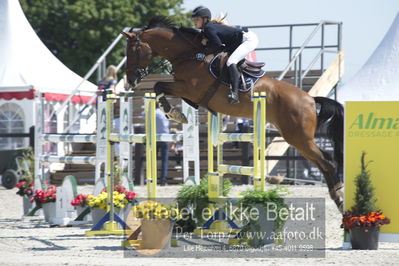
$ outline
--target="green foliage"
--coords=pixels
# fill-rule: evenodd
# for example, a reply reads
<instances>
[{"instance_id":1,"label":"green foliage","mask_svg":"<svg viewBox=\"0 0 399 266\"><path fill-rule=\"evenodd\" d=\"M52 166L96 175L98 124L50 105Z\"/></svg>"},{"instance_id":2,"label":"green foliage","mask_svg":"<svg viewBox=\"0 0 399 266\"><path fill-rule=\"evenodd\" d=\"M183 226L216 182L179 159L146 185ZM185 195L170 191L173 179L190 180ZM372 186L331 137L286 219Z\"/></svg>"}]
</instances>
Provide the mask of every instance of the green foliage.
<instances>
[{"instance_id":1,"label":"green foliage","mask_svg":"<svg viewBox=\"0 0 399 266\"><path fill-rule=\"evenodd\" d=\"M208 207L208 178L202 178L199 185L183 185L179 191L177 195L177 201L179 208L185 207L189 207L193 209L193 217L192 217L186 221L179 221L178 224L183 227L186 231L191 231L205 222L202 218L202 212L204 208ZM228 179L223 179L222 195L226 197L229 193L232 187L232 182Z\"/></svg>"},{"instance_id":2,"label":"green foliage","mask_svg":"<svg viewBox=\"0 0 399 266\"><path fill-rule=\"evenodd\" d=\"M237 206L243 207L243 209L248 208L258 207L263 208L263 207L267 208L267 204L272 203L276 205L276 213L280 212L280 210L284 208L289 208L284 202L284 196L288 194L288 189L278 186L275 188L264 191L257 191L252 189L243 192L240 194L244 197L239 200ZM281 232L284 226L285 222L280 216L277 216L275 220L275 227L274 232ZM246 232L250 230L251 224L254 224L257 229L259 226L256 221L243 221L248 223L242 228L242 232Z\"/></svg>"},{"instance_id":3,"label":"green foliage","mask_svg":"<svg viewBox=\"0 0 399 266\"><path fill-rule=\"evenodd\" d=\"M178 24L189 25L189 14L183 12L182 7L183 0L148 0L144 1L126 0L36 0L20 0L21 4L26 16L40 38L59 60L76 72L83 76L95 62L98 58L125 27L144 27L152 17L159 15L170 16ZM107 58L107 64L117 64L125 54L125 44L122 40ZM29 43L26 48L29 49Z\"/></svg>"},{"instance_id":4,"label":"green foliage","mask_svg":"<svg viewBox=\"0 0 399 266\"><path fill-rule=\"evenodd\" d=\"M371 180L370 174L367 168L371 161L366 163L365 160L366 153L362 151L361 160L361 171L359 175L355 179L355 183L356 189L355 196L354 200L355 204L352 209L353 212L360 215L367 215L371 212L377 211L376 204L376 200L374 196L374 189L372 185Z\"/></svg>"}]
</instances>

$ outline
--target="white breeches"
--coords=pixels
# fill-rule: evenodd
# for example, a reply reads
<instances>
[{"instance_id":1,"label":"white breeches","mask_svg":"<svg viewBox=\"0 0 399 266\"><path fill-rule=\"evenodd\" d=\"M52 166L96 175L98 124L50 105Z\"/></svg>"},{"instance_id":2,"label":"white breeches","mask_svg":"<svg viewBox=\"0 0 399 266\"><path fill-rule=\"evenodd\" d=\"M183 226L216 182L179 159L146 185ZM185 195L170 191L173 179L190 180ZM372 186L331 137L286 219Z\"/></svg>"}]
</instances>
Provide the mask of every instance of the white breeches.
<instances>
[{"instance_id":1,"label":"white breeches","mask_svg":"<svg viewBox=\"0 0 399 266\"><path fill-rule=\"evenodd\" d=\"M237 48L231 55L227 61L226 65L229 66L232 64L236 64L241 60L243 59L250 53L258 46L258 38L254 32L249 31L247 32L243 32L243 40L240 46L237 47Z\"/></svg>"}]
</instances>

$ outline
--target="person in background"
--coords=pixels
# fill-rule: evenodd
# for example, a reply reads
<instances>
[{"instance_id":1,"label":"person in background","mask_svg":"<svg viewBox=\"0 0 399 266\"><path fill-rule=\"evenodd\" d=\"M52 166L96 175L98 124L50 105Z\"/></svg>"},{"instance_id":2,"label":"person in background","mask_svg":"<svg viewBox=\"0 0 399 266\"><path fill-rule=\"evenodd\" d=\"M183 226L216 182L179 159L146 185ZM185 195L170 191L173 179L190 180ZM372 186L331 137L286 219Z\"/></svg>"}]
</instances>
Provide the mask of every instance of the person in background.
<instances>
[{"instance_id":1,"label":"person in background","mask_svg":"<svg viewBox=\"0 0 399 266\"><path fill-rule=\"evenodd\" d=\"M161 165L160 185L163 186L167 183L168 166L169 154L169 143L167 142L163 142L159 141L158 143L157 141L157 152L160 152L161 158L162 167ZM158 106L157 105L156 112L156 133L159 134L168 134L170 133L169 126L169 121L166 117L164 113L160 110Z\"/></svg>"},{"instance_id":2,"label":"person in background","mask_svg":"<svg viewBox=\"0 0 399 266\"><path fill-rule=\"evenodd\" d=\"M117 68L113 65L109 65L107 68L107 72L103 79L97 83L98 87L98 90L102 93L103 93L107 90L111 89L114 94L116 94L116 90L115 90L117 82ZM117 133L119 132L120 119L119 116L119 103L115 105L114 113L113 126L113 131ZM119 145L117 142L115 145L115 153L118 154L119 152Z\"/></svg>"},{"instance_id":3,"label":"person in background","mask_svg":"<svg viewBox=\"0 0 399 266\"><path fill-rule=\"evenodd\" d=\"M117 82L117 68L113 65L109 65L107 69L107 71L106 75L102 80L98 82L98 90L103 91L108 89L112 89L115 94L115 90Z\"/></svg>"},{"instance_id":4,"label":"person in background","mask_svg":"<svg viewBox=\"0 0 399 266\"><path fill-rule=\"evenodd\" d=\"M176 161L175 169L182 169L183 159L183 149L184 149L182 141L179 141L171 143L170 150L175 153ZM173 128L170 130L171 134L181 134L182 132L177 129L177 128Z\"/></svg>"}]
</instances>

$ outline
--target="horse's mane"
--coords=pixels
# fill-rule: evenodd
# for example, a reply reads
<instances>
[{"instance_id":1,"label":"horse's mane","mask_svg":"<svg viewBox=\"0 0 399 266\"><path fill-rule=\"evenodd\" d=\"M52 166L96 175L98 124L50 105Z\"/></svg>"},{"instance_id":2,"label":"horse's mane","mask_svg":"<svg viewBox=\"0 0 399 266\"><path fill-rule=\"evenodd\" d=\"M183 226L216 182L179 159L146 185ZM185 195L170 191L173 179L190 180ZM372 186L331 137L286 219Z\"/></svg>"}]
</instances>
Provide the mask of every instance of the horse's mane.
<instances>
[{"instance_id":1,"label":"horse's mane","mask_svg":"<svg viewBox=\"0 0 399 266\"><path fill-rule=\"evenodd\" d=\"M164 16L157 16L153 18L152 18L149 23L145 29L146 30L159 27L159 28L163 28L173 30L176 26L176 24L171 19Z\"/></svg>"},{"instance_id":2,"label":"horse's mane","mask_svg":"<svg viewBox=\"0 0 399 266\"><path fill-rule=\"evenodd\" d=\"M162 28L167 29L173 31L179 31L183 33L186 33L192 36L192 37L196 37L200 32L200 31L194 28L189 27L177 26L175 22L170 18L163 16L157 16L153 18L152 18L144 30L146 30L156 28Z\"/></svg>"}]
</instances>

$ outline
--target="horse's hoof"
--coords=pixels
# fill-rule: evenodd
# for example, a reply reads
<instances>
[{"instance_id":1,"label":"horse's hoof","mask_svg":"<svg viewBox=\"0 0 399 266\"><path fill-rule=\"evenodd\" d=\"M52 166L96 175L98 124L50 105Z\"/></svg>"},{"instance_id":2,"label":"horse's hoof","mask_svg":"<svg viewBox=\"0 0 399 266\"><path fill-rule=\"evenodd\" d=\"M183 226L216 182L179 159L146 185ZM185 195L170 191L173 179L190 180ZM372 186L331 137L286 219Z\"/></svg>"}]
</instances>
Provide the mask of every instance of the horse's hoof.
<instances>
[{"instance_id":1,"label":"horse's hoof","mask_svg":"<svg viewBox=\"0 0 399 266\"><path fill-rule=\"evenodd\" d=\"M172 108L168 114L167 113L168 118L178 123L185 124L189 123L185 115L175 108Z\"/></svg>"}]
</instances>

